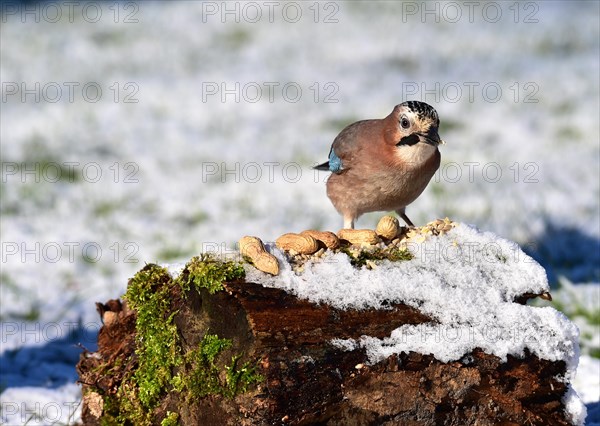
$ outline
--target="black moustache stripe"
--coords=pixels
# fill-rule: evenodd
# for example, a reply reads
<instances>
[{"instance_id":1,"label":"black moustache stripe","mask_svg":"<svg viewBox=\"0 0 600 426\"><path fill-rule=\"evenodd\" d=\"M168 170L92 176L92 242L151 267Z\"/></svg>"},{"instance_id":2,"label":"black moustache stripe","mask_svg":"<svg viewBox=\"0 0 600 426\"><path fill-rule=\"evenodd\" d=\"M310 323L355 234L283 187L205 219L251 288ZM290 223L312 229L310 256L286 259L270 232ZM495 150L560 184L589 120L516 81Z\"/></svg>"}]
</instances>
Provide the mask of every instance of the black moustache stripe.
<instances>
[{"instance_id":1,"label":"black moustache stripe","mask_svg":"<svg viewBox=\"0 0 600 426\"><path fill-rule=\"evenodd\" d=\"M419 137L415 134L411 134L411 135L403 137L396 145L397 146L411 146L417 144L419 141Z\"/></svg>"}]
</instances>

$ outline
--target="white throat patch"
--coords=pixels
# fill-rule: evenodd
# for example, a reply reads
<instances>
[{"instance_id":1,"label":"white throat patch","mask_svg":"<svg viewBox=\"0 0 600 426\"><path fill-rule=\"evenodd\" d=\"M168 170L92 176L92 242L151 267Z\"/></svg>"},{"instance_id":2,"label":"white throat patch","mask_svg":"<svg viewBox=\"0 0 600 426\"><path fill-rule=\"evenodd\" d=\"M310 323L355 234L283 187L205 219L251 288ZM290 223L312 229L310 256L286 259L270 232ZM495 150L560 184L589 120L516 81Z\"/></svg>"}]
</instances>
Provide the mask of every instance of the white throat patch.
<instances>
[{"instance_id":1,"label":"white throat patch","mask_svg":"<svg viewBox=\"0 0 600 426\"><path fill-rule=\"evenodd\" d=\"M404 146L401 145L396 148L396 155L399 160L406 163L412 164L419 165L423 163L429 159L436 152L436 147L421 142L411 146L404 145Z\"/></svg>"}]
</instances>

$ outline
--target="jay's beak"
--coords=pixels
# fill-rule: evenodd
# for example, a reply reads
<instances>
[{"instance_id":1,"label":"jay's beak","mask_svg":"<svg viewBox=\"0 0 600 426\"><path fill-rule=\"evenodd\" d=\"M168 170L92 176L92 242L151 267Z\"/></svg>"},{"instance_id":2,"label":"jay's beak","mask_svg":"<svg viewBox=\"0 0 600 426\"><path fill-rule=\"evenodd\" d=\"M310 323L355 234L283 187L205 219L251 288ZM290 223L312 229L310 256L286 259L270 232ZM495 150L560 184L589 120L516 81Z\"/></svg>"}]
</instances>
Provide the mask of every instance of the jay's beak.
<instances>
[{"instance_id":1,"label":"jay's beak","mask_svg":"<svg viewBox=\"0 0 600 426\"><path fill-rule=\"evenodd\" d=\"M441 144L442 145L446 143L439 137L437 131L430 131L426 134L418 134L418 135L420 142L426 143L431 145L435 147Z\"/></svg>"}]
</instances>

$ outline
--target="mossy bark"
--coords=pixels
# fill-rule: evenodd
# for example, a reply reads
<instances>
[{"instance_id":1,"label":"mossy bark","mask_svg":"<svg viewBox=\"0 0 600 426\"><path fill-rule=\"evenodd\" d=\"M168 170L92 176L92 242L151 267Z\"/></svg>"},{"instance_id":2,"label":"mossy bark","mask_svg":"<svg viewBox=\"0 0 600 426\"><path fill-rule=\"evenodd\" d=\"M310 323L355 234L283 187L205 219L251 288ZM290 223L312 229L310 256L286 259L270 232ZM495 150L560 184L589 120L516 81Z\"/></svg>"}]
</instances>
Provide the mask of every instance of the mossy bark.
<instances>
[{"instance_id":1,"label":"mossy bark","mask_svg":"<svg viewBox=\"0 0 600 426\"><path fill-rule=\"evenodd\" d=\"M401 353L373 366L366 366L366 355L363 350L343 351L329 342L334 338L357 338L363 335L384 337L400 325L428 323L432 320L410 306L395 304L381 310L345 311L299 299L283 291L246 282L239 278L222 282L220 287L171 285L168 297L181 361L172 367L170 385L163 388L155 406L122 412L118 398L128 394L135 399L136 385L134 378L140 363L140 341L136 336L137 312L114 300L100 307L105 323L100 331L98 353L83 353L78 368L85 395L82 417L85 424L127 423L131 424L230 425L316 424L337 425L478 425L517 424L568 425L561 400L567 386L556 378L565 374L565 363L541 360L532 355L519 359L511 357L504 364L496 357L477 350L457 362L443 363L428 355ZM192 267L182 273L178 283L191 282Z\"/></svg>"}]
</instances>

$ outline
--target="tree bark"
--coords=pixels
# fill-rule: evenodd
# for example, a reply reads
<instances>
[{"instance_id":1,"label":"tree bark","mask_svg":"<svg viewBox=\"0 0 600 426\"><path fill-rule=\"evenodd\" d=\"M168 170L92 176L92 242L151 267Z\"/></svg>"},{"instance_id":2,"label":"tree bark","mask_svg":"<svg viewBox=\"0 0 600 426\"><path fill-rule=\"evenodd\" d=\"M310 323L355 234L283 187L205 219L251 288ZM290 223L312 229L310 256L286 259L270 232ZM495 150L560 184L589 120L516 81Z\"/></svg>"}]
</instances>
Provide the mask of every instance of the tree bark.
<instances>
[{"instance_id":1,"label":"tree bark","mask_svg":"<svg viewBox=\"0 0 600 426\"><path fill-rule=\"evenodd\" d=\"M392 304L380 310L342 310L301 300L283 291L241 281L224 283L224 290L211 295L207 290L192 290L184 297L173 295L179 305L174 320L186 351L196 346L207 332L232 341L232 345L218 357L227 361L233 354L242 354L242 361L252 363L262 377L261 382L233 398L211 395L188 401L175 392L167 393L153 415L158 425L167 412L175 412L181 425L386 425L569 425L561 399L566 391L566 384L556 379L565 373L565 364L540 359L530 354L521 359L509 356L507 362L477 349L459 361L444 363L429 355L410 352L391 356L385 361L369 366L364 350L345 351L331 344L332 339L358 338L363 335L385 337L401 325L427 323L433 320L416 309L403 304ZM85 395L82 416L84 424L101 424L105 409L98 398L111 394L136 367L135 312L116 300L98 306L105 322L99 334L97 353L83 353L78 368Z\"/></svg>"}]
</instances>

